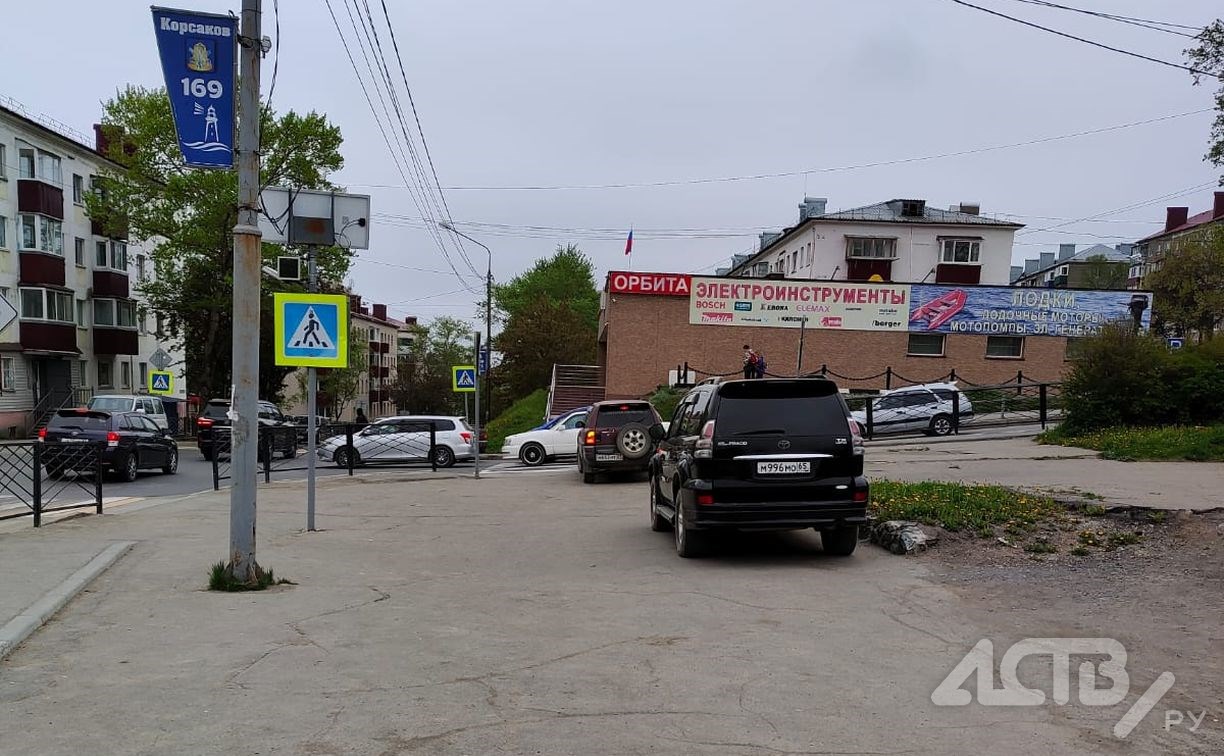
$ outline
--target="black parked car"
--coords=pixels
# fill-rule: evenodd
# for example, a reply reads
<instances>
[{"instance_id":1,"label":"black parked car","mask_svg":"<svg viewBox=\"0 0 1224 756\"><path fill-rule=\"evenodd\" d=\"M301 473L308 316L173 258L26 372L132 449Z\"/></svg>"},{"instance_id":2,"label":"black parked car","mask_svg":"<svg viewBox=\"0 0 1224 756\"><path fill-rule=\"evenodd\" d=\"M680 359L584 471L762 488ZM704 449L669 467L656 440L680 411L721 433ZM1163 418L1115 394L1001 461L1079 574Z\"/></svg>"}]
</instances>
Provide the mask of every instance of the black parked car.
<instances>
[{"instance_id":1,"label":"black parked car","mask_svg":"<svg viewBox=\"0 0 1224 756\"><path fill-rule=\"evenodd\" d=\"M650 520L652 530L674 529L676 550L683 557L698 556L706 548L709 531L716 529L795 529L811 527L819 531L825 552L846 556L855 551L859 525L865 522L869 487L864 477L863 442L835 383L822 379L760 379L700 383L681 400L666 433L660 425L651 428L651 436L660 442L660 451L651 459Z\"/></svg>"},{"instance_id":2,"label":"black parked car","mask_svg":"<svg viewBox=\"0 0 1224 756\"><path fill-rule=\"evenodd\" d=\"M584 483L593 483L598 472L644 472L648 470L654 445L648 428L660 423L661 418L652 405L645 401L602 401L594 404L588 413L583 428L579 433L577 441L578 467Z\"/></svg>"},{"instance_id":3,"label":"black parked car","mask_svg":"<svg viewBox=\"0 0 1224 756\"><path fill-rule=\"evenodd\" d=\"M298 437L293 423L288 421L274 404L260 399L257 404L260 435L259 459L263 462L265 454L265 437L272 452L288 459L295 457L298 449ZM232 424L228 416L231 402L227 399L211 399L197 420L197 444L205 460L212 460L217 434L214 429L223 428L220 453L225 457L230 451L229 428Z\"/></svg>"},{"instance_id":4,"label":"black parked car","mask_svg":"<svg viewBox=\"0 0 1224 756\"><path fill-rule=\"evenodd\" d=\"M94 456L82 450L90 444L105 445L102 455L103 468L128 482L134 481L141 469L157 469L166 474L175 474L178 464L178 448L174 439L147 416L133 412L112 412L84 409L58 410L39 434L39 440L44 446L41 453L43 466L51 477L57 477L68 471L94 472Z\"/></svg>"}]
</instances>

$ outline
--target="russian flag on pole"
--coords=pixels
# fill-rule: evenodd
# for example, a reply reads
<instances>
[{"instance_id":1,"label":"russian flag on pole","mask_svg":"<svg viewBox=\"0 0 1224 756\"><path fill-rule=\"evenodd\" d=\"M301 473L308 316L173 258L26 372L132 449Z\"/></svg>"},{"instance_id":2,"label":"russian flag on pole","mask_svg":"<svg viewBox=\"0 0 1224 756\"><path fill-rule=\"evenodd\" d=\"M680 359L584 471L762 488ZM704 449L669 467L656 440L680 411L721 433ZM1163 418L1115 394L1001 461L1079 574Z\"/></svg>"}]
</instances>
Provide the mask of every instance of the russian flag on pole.
<instances>
[{"instance_id":1,"label":"russian flag on pole","mask_svg":"<svg viewBox=\"0 0 1224 756\"><path fill-rule=\"evenodd\" d=\"M625 247L625 256L631 255L633 242L633 233L632 228L628 234Z\"/></svg>"}]
</instances>

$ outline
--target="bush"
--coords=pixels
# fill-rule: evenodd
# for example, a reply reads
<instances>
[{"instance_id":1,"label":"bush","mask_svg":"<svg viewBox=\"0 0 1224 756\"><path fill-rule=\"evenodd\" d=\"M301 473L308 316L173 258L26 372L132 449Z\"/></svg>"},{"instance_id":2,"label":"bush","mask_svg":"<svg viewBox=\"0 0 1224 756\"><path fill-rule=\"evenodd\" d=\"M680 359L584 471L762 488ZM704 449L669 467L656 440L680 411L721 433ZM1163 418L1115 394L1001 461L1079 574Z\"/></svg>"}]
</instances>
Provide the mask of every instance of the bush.
<instances>
[{"instance_id":1,"label":"bush","mask_svg":"<svg viewBox=\"0 0 1224 756\"><path fill-rule=\"evenodd\" d=\"M512 403L507 410L489 422L488 429L488 449L491 453L500 451L507 436L529 430L543 423L547 407L548 391L544 389L540 389Z\"/></svg>"},{"instance_id":2,"label":"bush","mask_svg":"<svg viewBox=\"0 0 1224 756\"><path fill-rule=\"evenodd\" d=\"M1210 341L1171 352L1162 339L1134 331L1129 325L1119 323L1105 326L1098 335L1084 339L1080 356L1064 382L1067 412L1063 430L1067 433L1082 433L1106 427L1187 424L1208 424L1224 420L1224 345Z\"/></svg>"},{"instance_id":3,"label":"bush","mask_svg":"<svg viewBox=\"0 0 1224 756\"><path fill-rule=\"evenodd\" d=\"M683 397L687 390L668 387L659 387L649 398L650 402L658 412L660 416L665 422L670 420L678 403Z\"/></svg>"}]
</instances>

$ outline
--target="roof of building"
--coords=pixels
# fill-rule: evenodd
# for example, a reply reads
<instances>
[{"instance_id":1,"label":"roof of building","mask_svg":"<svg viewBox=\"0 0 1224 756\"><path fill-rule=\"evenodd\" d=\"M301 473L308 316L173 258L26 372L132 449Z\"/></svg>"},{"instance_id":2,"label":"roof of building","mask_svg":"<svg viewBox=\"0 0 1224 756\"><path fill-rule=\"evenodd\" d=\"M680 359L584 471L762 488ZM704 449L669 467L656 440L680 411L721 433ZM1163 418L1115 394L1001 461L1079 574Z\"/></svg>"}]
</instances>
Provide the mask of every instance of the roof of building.
<instances>
[{"instance_id":1,"label":"roof of building","mask_svg":"<svg viewBox=\"0 0 1224 756\"><path fill-rule=\"evenodd\" d=\"M1023 273L1014 280L1018 281L1032 278L1070 263L1083 263L1094 257L1104 257L1108 262L1123 263L1128 263L1132 262L1132 256L1106 245L1096 244L1078 252L1071 256L1061 259L1057 259L1049 265L1038 268L1031 272Z\"/></svg>"},{"instance_id":2,"label":"roof of building","mask_svg":"<svg viewBox=\"0 0 1224 756\"><path fill-rule=\"evenodd\" d=\"M122 169L123 165L98 152L95 145L82 133L48 116L34 113L16 101L0 95L0 115L5 115L23 123L27 127L33 129L89 155L89 157L109 166Z\"/></svg>"},{"instance_id":3,"label":"roof of building","mask_svg":"<svg viewBox=\"0 0 1224 756\"><path fill-rule=\"evenodd\" d=\"M1188 218L1186 222L1174 228L1154 233L1136 242L1141 244L1157 238L1179 233L1210 223L1215 219L1213 209L1209 209Z\"/></svg>"},{"instance_id":4,"label":"roof of building","mask_svg":"<svg viewBox=\"0 0 1224 756\"><path fill-rule=\"evenodd\" d=\"M888 201L848 210L824 214L808 219L814 221L851 221L874 222L918 223L927 224L998 226L1020 228L1022 224L959 211L942 210L925 203L922 216L902 215L903 204L908 200L894 199Z\"/></svg>"}]
</instances>

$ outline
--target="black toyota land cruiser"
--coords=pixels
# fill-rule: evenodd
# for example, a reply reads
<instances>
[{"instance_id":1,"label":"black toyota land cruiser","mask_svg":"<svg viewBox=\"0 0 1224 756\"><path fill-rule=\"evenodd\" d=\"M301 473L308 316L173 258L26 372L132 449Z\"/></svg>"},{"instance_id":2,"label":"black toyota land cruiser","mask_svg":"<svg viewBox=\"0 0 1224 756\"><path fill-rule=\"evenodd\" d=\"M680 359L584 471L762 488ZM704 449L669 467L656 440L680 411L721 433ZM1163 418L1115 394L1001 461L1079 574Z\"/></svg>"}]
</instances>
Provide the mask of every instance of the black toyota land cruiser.
<instances>
[{"instance_id":1,"label":"black toyota land cruiser","mask_svg":"<svg viewBox=\"0 0 1224 756\"><path fill-rule=\"evenodd\" d=\"M835 383L822 379L760 379L704 382L693 388L678 405L666 433L660 424L649 429L660 447L650 467L650 521L652 530L674 529L676 549L681 557L699 556L706 548L711 529L817 529L826 553L850 556L858 542L858 526L865 522L868 497L861 438Z\"/></svg>"}]
</instances>

